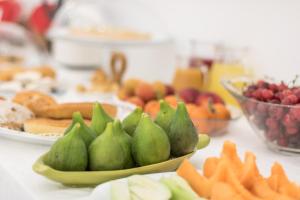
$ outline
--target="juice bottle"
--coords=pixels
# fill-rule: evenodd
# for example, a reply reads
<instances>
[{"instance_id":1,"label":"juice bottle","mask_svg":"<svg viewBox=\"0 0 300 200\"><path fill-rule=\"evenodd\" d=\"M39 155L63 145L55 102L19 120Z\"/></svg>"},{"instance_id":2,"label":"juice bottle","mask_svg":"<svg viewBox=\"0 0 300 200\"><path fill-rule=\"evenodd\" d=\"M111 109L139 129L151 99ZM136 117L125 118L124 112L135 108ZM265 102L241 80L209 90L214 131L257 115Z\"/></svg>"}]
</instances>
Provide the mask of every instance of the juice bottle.
<instances>
[{"instance_id":1,"label":"juice bottle","mask_svg":"<svg viewBox=\"0 0 300 200\"><path fill-rule=\"evenodd\" d=\"M197 88L201 90L206 90L208 82L208 74L214 62L215 58L215 54L216 44L214 43L196 40L192 38L189 43L190 51L189 53L188 64L189 67L194 69L196 71L197 69L200 74L201 72L201 87Z\"/></svg>"},{"instance_id":2,"label":"juice bottle","mask_svg":"<svg viewBox=\"0 0 300 200\"><path fill-rule=\"evenodd\" d=\"M252 75L252 73L250 69L244 66L242 62L241 50L237 51L232 49L230 50L226 49L226 53L224 49L222 49L222 59L217 59L212 66L209 73L208 90L216 93L222 97L226 103L233 105L238 106L238 104L235 100L226 90L222 85L221 82L224 79L228 79L239 76L248 75Z\"/></svg>"},{"instance_id":3,"label":"juice bottle","mask_svg":"<svg viewBox=\"0 0 300 200\"><path fill-rule=\"evenodd\" d=\"M178 92L183 89L190 88L200 90L203 86L204 79L204 75L202 71L199 67L195 67L195 64L198 64L198 60L194 59L193 61L193 65L191 65L191 41L187 40L189 41L185 41L177 42L178 50L176 58L176 65L177 67L175 73L173 77L172 85L177 92Z\"/></svg>"},{"instance_id":4,"label":"juice bottle","mask_svg":"<svg viewBox=\"0 0 300 200\"><path fill-rule=\"evenodd\" d=\"M177 68L174 76L172 85L176 91L179 91L186 88L193 88L199 90L202 88L203 82L203 76L201 71L197 68Z\"/></svg>"},{"instance_id":5,"label":"juice bottle","mask_svg":"<svg viewBox=\"0 0 300 200\"><path fill-rule=\"evenodd\" d=\"M235 100L225 89L222 85L221 82L222 79L225 79L248 74L242 64L233 64L219 63L215 63L212 67L209 73L209 77L208 90L216 93L221 96L226 103L237 106L238 104Z\"/></svg>"}]
</instances>

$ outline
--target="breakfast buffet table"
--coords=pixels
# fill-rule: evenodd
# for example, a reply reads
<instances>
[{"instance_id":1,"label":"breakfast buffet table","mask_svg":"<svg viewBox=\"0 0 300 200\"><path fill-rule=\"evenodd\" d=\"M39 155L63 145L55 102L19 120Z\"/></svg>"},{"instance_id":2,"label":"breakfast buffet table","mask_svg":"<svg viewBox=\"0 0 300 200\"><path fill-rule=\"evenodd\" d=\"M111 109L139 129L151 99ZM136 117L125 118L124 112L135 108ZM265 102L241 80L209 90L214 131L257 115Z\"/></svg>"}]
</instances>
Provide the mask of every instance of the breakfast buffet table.
<instances>
[{"instance_id":1,"label":"breakfast buffet table","mask_svg":"<svg viewBox=\"0 0 300 200\"><path fill-rule=\"evenodd\" d=\"M43 200L48 200L53 199L58 200L93 199L88 197L93 192L93 188L74 188L66 187L60 184L47 179L33 172L32 167L37 158L48 150L49 146L40 145L20 142L4 138L0 138L0 199L17 199L30 200L34 199ZM272 163L276 161L280 161L286 169L286 173L296 182L300 182L300 157L286 155L271 151L266 146L255 134L247 123L245 118L242 118L237 121L232 122L226 135L212 138L210 145L204 149L197 152L191 159L191 160L199 169L207 155L211 156L215 155L219 155L222 145L225 140L230 140L236 143L238 147L239 153L242 157L245 151L250 150L257 155L257 162L263 174L268 175Z\"/></svg>"},{"instance_id":2,"label":"breakfast buffet table","mask_svg":"<svg viewBox=\"0 0 300 200\"><path fill-rule=\"evenodd\" d=\"M28 141L21 141L9 136L4 137L0 133L0 199L44 200L72 200L81 199L85 200L90 199L100 199L95 197L95 188L87 187L78 188L66 186L48 179L34 172L32 167L36 160L50 149L50 144L41 144ZM286 173L295 182L300 182L300 159L299 155L290 155L270 150L260 137L256 135L244 116L238 119L230 121L228 129L224 135L212 137L209 145L203 149L197 151L190 159L191 163L201 170L204 160L209 157L221 155L220 154L224 141L228 140L234 142L237 146L237 150L242 160L245 151L251 151L256 155L258 167L261 173L266 176L269 176L272 164L277 161L283 165ZM97 100L112 101L112 96L99 95L92 96L81 94L80 95L73 93L76 89L76 84L88 84L93 70L73 70L66 68L57 67L56 70L58 75L57 80L61 87L59 92L55 96L57 100L61 102L82 101L93 101ZM55 63L53 66L57 66Z\"/></svg>"},{"instance_id":3,"label":"breakfast buffet table","mask_svg":"<svg viewBox=\"0 0 300 200\"><path fill-rule=\"evenodd\" d=\"M252 18L249 13L238 18L218 20L221 24L202 21L206 28L193 25L194 15L182 17L179 12L163 19L161 6L157 3L151 3L120 0L109 1L81 0L72 1L54 0L50 1L44 0L34 6L19 0L0 0L0 200L179 200L300 200L300 81L297 71L281 69L297 61L289 54L296 43L291 39L285 42L280 52L283 56L274 61L277 52L271 51L282 34L274 34L266 41L264 35L250 33L263 27L261 23L246 30L252 37L234 37L235 28L244 26ZM262 9L255 9L268 14L267 23L272 22L272 14ZM262 6L256 2L243 8L252 11L254 4L258 8ZM151 11L149 4L158 4L158 13ZM230 12L239 7L226 2ZM226 8L214 15L222 18ZM283 29L293 33L291 23ZM184 7L181 2L182 11L193 11L188 7ZM214 4L207 4L204 8L215 8ZM275 15L273 21L284 22ZM181 24L174 18L177 14L181 19ZM278 71L289 71L283 76ZM189 4L198 11L197 5ZM219 31L225 28L232 32ZM273 12L276 7L269 6ZM288 20L292 15L284 17Z\"/></svg>"}]
</instances>

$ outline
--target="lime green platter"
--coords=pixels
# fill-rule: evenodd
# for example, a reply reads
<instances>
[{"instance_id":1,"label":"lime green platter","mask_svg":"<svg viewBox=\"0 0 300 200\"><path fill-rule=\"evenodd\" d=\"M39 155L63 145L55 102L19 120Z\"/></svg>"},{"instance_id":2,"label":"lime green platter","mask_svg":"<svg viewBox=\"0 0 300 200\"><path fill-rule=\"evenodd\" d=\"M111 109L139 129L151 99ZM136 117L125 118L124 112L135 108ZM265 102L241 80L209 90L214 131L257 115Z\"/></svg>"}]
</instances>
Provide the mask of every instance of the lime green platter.
<instances>
[{"instance_id":1,"label":"lime green platter","mask_svg":"<svg viewBox=\"0 0 300 200\"><path fill-rule=\"evenodd\" d=\"M33 169L35 172L52 180L68 186L75 187L92 187L97 185L108 181L125 177L136 174L144 174L155 173L168 172L173 171L177 169L184 159L190 158L197 150L203 148L208 145L209 141L204 144L199 142L197 149L193 152L189 154L179 157L170 159L164 162L159 163L145 166L141 167L137 167L129 169L108 171L62 171L56 170L50 167L44 163L44 158L46 154L42 155L33 165ZM206 141L201 139L198 141ZM201 137L207 137L206 135Z\"/></svg>"}]
</instances>

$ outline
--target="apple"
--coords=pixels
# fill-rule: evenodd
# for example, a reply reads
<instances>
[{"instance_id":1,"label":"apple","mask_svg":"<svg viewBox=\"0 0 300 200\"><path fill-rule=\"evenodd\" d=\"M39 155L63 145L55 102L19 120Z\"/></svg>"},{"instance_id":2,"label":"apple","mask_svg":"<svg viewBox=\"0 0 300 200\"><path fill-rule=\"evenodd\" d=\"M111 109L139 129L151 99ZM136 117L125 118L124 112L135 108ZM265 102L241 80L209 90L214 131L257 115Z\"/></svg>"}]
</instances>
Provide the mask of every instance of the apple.
<instances>
[{"instance_id":1,"label":"apple","mask_svg":"<svg viewBox=\"0 0 300 200\"><path fill-rule=\"evenodd\" d=\"M175 92L174 88L170 85L165 85L166 89L166 96L170 95L174 95L175 93Z\"/></svg>"},{"instance_id":2,"label":"apple","mask_svg":"<svg viewBox=\"0 0 300 200\"><path fill-rule=\"evenodd\" d=\"M193 88L188 88L181 90L179 93L179 97L186 103L195 103L196 100L199 94L199 91Z\"/></svg>"},{"instance_id":3,"label":"apple","mask_svg":"<svg viewBox=\"0 0 300 200\"><path fill-rule=\"evenodd\" d=\"M200 92L195 101L196 104L198 105L202 105L206 104L210 99L212 102L213 103L219 103L224 104L224 102L222 98L218 95L214 93L210 92Z\"/></svg>"}]
</instances>

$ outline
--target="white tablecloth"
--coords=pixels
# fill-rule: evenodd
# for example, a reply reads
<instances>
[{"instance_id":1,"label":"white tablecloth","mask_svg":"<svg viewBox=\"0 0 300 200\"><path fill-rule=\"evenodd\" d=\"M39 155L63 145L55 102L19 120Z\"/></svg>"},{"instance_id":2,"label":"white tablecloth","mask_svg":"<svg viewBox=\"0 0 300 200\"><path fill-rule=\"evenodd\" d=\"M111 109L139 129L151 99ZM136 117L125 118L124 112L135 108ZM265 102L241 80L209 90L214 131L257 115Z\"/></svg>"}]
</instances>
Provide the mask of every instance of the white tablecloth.
<instances>
[{"instance_id":1,"label":"white tablecloth","mask_svg":"<svg viewBox=\"0 0 300 200\"><path fill-rule=\"evenodd\" d=\"M47 179L33 172L32 167L33 163L38 159L38 157L48 151L50 147L46 146L21 142L0 137L0 200L20 200L66 200L87 199L93 190L93 188L72 188L66 187L60 184ZM200 169L204 159L209 156L219 156L223 143L226 139L234 142L238 145L238 149L241 157L246 150L254 152L257 156L257 161L260 169L265 175L269 175L271 163L277 160L285 166L287 174L295 181L300 183L300 156L288 156L270 151L256 136L244 118L232 123L227 134L223 136L212 138L211 144L206 148L197 152L190 160ZM75 87L72 81L76 80L76 84L80 82L87 85L92 71L80 71L67 69L58 67L58 80L66 88Z\"/></svg>"},{"instance_id":2,"label":"white tablecloth","mask_svg":"<svg viewBox=\"0 0 300 200\"><path fill-rule=\"evenodd\" d=\"M32 165L38 157L49 149L49 147L39 145L24 143L3 138L0 138L0 199L20 200L18 199L27 200L35 199L40 200L69 200L79 199L89 196L93 189L91 188L69 188L57 183L51 181L37 174L32 171ZM232 124L227 134L223 136L212 138L211 144L206 148L197 152L191 159L192 162L200 168L206 156L219 155L222 145L225 140L229 140L234 141L238 146L239 152L242 156L245 150L249 150L255 152L257 156L257 161L261 170L265 175L269 175L271 163L277 160L285 166L287 174L295 181L300 183L300 156L286 156L269 150L255 135L244 118Z\"/></svg>"}]
</instances>

